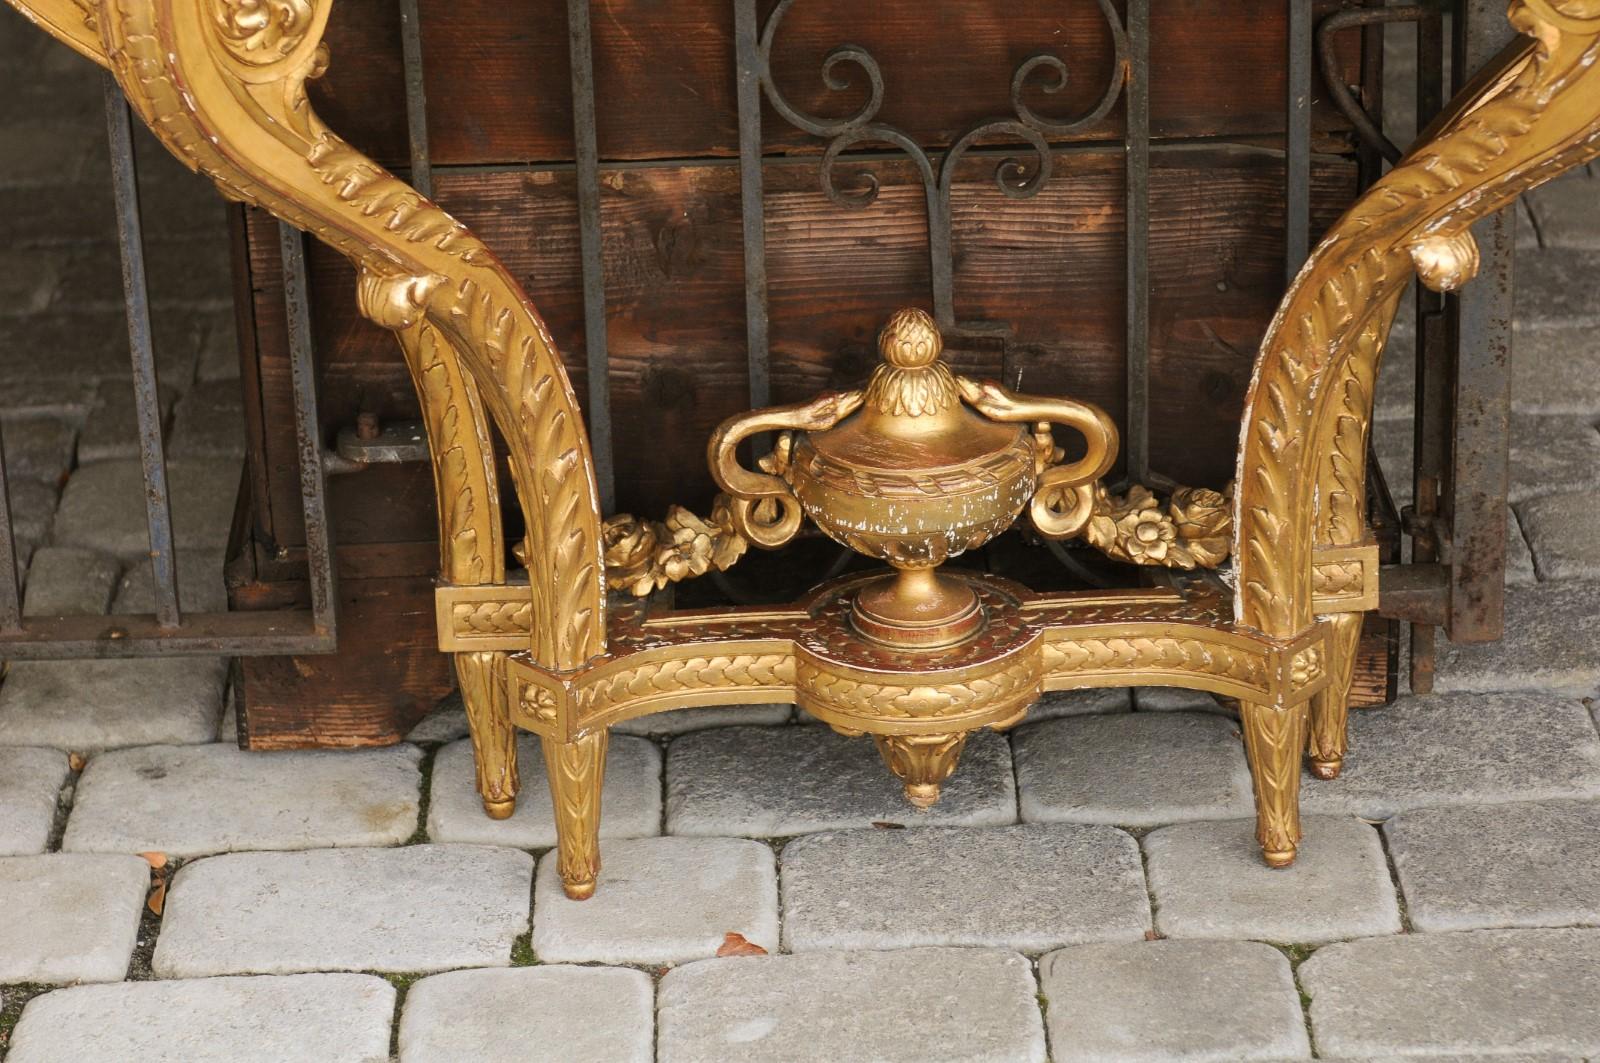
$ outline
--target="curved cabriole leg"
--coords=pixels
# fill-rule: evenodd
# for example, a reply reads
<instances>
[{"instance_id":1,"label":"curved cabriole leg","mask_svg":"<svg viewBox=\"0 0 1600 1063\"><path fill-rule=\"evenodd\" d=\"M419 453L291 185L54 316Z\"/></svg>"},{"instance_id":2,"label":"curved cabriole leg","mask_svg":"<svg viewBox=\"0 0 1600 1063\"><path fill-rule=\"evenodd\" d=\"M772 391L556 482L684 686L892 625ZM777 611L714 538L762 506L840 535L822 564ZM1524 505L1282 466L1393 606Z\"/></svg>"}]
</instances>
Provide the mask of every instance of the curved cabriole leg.
<instances>
[{"instance_id":1,"label":"curved cabriole leg","mask_svg":"<svg viewBox=\"0 0 1600 1063\"><path fill-rule=\"evenodd\" d=\"M593 895L600 866L598 838L605 759L608 742L608 730L602 729L579 736L568 743L548 738L541 739L553 801L558 837L558 866L566 895L573 900L583 900Z\"/></svg>"},{"instance_id":2,"label":"curved cabriole leg","mask_svg":"<svg viewBox=\"0 0 1600 1063\"><path fill-rule=\"evenodd\" d=\"M1307 748L1310 770L1319 779L1329 780L1337 778L1340 773L1347 746L1347 724L1350 694L1364 613L1346 613L1327 618L1322 622L1332 627L1326 642L1328 685L1313 697L1310 704L1310 722Z\"/></svg>"},{"instance_id":3,"label":"curved cabriole leg","mask_svg":"<svg viewBox=\"0 0 1600 1063\"><path fill-rule=\"evenodd\" d=\"M1299 808L1300 764L1306 738L1309 711L1304 701L1286 709L1260 703L1241 702L1241 720L1246 752L1252 775L1257 817L1257 837L1266 863L1273 868L1287 867L1294 861L1301 836Z\"/></svg>"},{"instance_id":4,"label":"curved cabriole leg","mask_svg":"<svg viewBox=\"0 0 1600 1063\"><path fill-rule=\"evenodd\" d=\"M511 716L507 692L504 652L456 653L455 662L475 755L477 787L486 813L493 819L507 819L514 812L520 781L518 772L516 732Z\"/></svg>"},{"instance_id":5,"label":"curved cabriole leg","mask_svg":"<svg viewBox=\"0 0 1600 1063\"><path fill-rule=\"evenodd\" d=\"M931 808L939 799L942 783L953 774L969 733L892 736L875 735L874 739L883 760L892 773L903 781L906 798L915 806L922 809Z\"/></svg>"}]
</instances>

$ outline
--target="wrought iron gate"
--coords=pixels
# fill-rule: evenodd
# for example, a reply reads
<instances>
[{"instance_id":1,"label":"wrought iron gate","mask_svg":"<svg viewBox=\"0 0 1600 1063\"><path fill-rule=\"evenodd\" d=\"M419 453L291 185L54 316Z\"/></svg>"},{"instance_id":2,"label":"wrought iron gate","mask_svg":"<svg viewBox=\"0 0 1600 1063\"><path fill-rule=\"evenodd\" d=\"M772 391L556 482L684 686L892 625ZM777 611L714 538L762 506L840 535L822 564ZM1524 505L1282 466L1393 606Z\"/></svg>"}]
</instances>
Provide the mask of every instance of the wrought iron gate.
<instances>
[{"instance_id":1,"label":"wrought iron gate","mask_svg":"<svg viewBox=\"0 0 1600 1063\"><path fill-rule=\"evenodd\" d=\"M1114 42L1113 76L1090 111L1062 120L1037 114L1022 98L1025 85L1063 86L1067 67L1052 53L1038 53L1015 69L1007 112L974 126L936 157L877 115L886 89L872 55L846 44L828 54L821 73L832 88L836 68L847 64L867 80L871 97L854 115L832 120L791 106L771 76L770 51L794 0L778 0L762 20L757 0L731 0L734 9L749 398L754 407L771 401L762 158L763 102L784 121L825 143L820 170L824 192L844 209L870 201L876 186L841 189L834 173L851 148L883 144L909 158L921 176L926 201L932 305L947 336L1005 340L1006 323L959 321L955 311L950 202L955 163L968 154L994 154L999 189L1015 199L1032 196L1049 180L1053 154L1049 139L1097 121L1122 104L1126 177L1126 408L1121 412L1129 478L1160 485L1149 447L1150 0L1095 0ZM1487 281L1451 298L1419 295L1415 499L1403 522L1413 544L1412 562L1385 573L1384 610L1413 624L1413 682L1420 690L1431 681L1434 626L1465 642L1498 638L1503 613L1509 413L1512 225L1501 216L1477 232ZM178 595L128 111L114 83L107 82L107 107L157 605L152 616L24 618L3 466L0 460L0 655L12 658L202 654L267 655L331 652L336 641L335 578L325 499L327 465L316 419L316 371L307 301L303 236L286 228L282 240L311 599L310 610L182 615ZM1420 108L1424 119L1444 105L1444 14L1453 14L1455 71L1480 68L1510 36L1500 0L1460 0L1392 8L1356 4L1315 24L1311 0L1288 0L1284 273L1287 283L1306 260L1311 242L1312 73L1319 50L1333 97L1360 135L1364 184L1399 155L1367 108L1380 109L1336 81L1331 42L1339 32L1364 32L1368 64L1378 62L1383 23L1408 20L1419 23ZM594 75L589 0L567 0L586 344L589 428L603 507L610 512L615 490ZM417 0L399 0L412 182L426 195L433 187ZM983 147L979 141L1014 145L1003 152ZM1019 143L1031 158L1013 159Z\"/></svg>"}]
</instances>

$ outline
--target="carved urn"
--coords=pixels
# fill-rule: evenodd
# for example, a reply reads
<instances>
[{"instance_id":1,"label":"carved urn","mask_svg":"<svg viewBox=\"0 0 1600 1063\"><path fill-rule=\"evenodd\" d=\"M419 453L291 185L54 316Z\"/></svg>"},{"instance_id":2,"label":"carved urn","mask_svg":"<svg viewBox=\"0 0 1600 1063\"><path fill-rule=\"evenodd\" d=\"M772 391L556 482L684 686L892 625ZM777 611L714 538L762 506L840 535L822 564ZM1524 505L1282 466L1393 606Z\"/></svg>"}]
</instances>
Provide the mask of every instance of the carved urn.
<instances>
[{"instance_id":1,"label":"carved urn","mask_svg":"<svg viewBox=\"0 0 1600 1063\"><path fill-rule=\"evenodd\" d=\"M879 335L881 361L863 390L825 395L809 403L761 410L731 418L716 430L707 450L713 474L733 500L733 519L740 533L758 545L773 547L791 539L805 517L840 544L893 566L895 573L861 588L852 603L851 622L862 637L894 646L929 649L955 645L977 634L985 622L978 596L967 582L938 570L945 560L982 545L1012 525L1026 506L1039 532L1058 539L1078 534L1091 513L1093 484L1111 467L1117 453L1117 430L1106 414L1093 405L1067 399L1030 397L954 374L942 358L943 340L932 318L919 309L896 312ZM758 474L739 465L736 448L748 437L775 430L781 434ZM1076 429L1087 441L1084 457L1064 466L1050 431L1052 422Z\"/></svg>"}]
</instances>

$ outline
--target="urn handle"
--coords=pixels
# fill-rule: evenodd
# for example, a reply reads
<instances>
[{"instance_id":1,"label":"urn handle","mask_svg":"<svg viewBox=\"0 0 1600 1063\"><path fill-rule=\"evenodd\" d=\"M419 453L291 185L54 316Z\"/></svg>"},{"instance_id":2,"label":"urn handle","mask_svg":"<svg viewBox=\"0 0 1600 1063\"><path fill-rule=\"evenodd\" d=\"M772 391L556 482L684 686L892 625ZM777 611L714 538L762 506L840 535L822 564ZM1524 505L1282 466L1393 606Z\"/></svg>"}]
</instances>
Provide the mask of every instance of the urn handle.
<instances>
[{"instance_id":1,"label":"urn handle","mask_svg":"<svg viewBox=\"0 0 1600 1063\"><path fill-rule=\"evenodd\" d=\"M781 473L786 466L793 432L819 432L831 428L862 406L863 392L830 393L806 403L761 409L729 418L714 431L707 446L707 459L713 477L732 500L731 513L734 529L749 541L765 548L777 548L793 538L805 517L799 502ZM741 466L736 450L749 437L771 431L781 432L776 450L761 462L768 471L756 472Z\"/></svg>"},{"instance_id":2,"label":"urn handle","mask_svg":"<svg viewBox=\"0 0 1600 1063\"><path fill-rule=\"evenodd\" d=\"M995 383L957 377L963 400L990 420L1033 423L1035 438L1039 444L1038 478L1028 511L1037 530L1047 538L1064 539L1079 535L1091 517L1094 504L1093 485L1110 470L1118 454L1119 438L1116 426L1105 412L1094 405L1067 399L1020 395ZM1053 423L1076 430L1086 441L1086 453L1080 460L1066 465L1057 464L1049 427Z\"/></svg>"}]
</instances>

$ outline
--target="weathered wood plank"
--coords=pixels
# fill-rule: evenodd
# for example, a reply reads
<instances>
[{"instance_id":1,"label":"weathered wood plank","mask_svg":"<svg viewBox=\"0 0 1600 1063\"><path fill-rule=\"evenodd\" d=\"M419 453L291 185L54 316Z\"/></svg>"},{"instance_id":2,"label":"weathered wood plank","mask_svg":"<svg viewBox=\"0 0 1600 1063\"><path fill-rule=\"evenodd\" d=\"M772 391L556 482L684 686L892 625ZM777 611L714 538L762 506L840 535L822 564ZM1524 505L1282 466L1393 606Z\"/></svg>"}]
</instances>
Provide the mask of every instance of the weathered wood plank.
<instances>
[{"instance_id":1,"label":"weathered wood plank","mask_svg":"<svg viewBox=\"0 0 1600 1063\"><path fill-rule=\"evenodd\" d=\"M1017 0L983 3L916 0L810 0L789 12L775 45L773 60L776 81L796 106L819 115L850 115L866 98L864 75L841 66L837 73L854 78L851 91L830 92L819 77L824 54L845 41L864 47L879 61L887 91L880 119L902 127L922 144L946 144L979 120L1007 114L1011 74L1031 53L1048 48L1070 65L1070 84L1054 97L1030 90L1026 101L1041 112L1065 117L1088 111L1107 83L1112 69L1111 36L1094 0ZM564 3L508 4L497 0L422 0L420 7L431 144L437 164L484 164L571 159L571 103ZM609 159L731 155L737 151L732 3L726 0L593 0L592 11L600 152ZM1161 0L1151 10L1151 110L1153 135L1166 138L1273 133L1282 131L1287 10L1283 0ZM397 166L408 158L396 5L369 2L335 4L328 34L334 64L312 90L323 116L350 141ZM768 151L820 151L819 141L789 126L768 107L766 136ZM1360 84L1360 34L1346 34L1338 44L1347 82ZM1346 127L1318 87L1314 120L1321 130ZM1080 137L1102 139L1121 135L1120 107ZM1339 9L1340 0L1317 0L1318 13Z\"/></svg>"},{"instance_id":2,"label":"weathered wood plank","mask_svg":"<svg viewBox=\"0 0 1600 1063\"><path fill-rule=\"evenodd\" d=\"M622 508L657 514L673 501L702 505L713 491L699 449L718 421L747 407L741 233L734 166L607 170L603 207L614 421ZM1282 257L1281 159L1257 149L1213 147L1157 151L1152 174L1152 453L1158 468L1185 481L1220 485L1231 473L1237 421L1255 349L1276 302ZM971 158L963 168L954 214L957 310L962 316L1012 322L1016 334L1010 347L953 353L963 370L997 377L1008 362L1014 387L1082 396L1121 416L1124 400L1122 161L1115 153L1069 152L1056 157L1056 175L1036 200L1002 198L988 182L995 160ZM815 164L768 165L767 231L775 397L788 402L861 381L873 365L875 330L893 308L929 302L923 195L903 162L874 165L884 187L876 203L862 210L840 209L819 193ZM570 172L458 173L443 169L437 178L443 203L480 232L529 290L553 331L580 395L586 390L574 180ZM324 415L330 426L351 424L363 409L389 417L416 416L410 386L391 338L355 315L352 272L336 255L318 250L311 257ZM432 536L427 474L372 469L360 475L362 492L380 486L407 512L384 511L378 526L369 502L341 510L342 481L333 493L340 541ZM287 411L290 393L272 241L257 239L253 250L262 385L267 409ZM299 544L292 427L287 417L268 417L268 479L275 482L273 533L279 543ZM1353 165L1326 159L1314 171L1317 223L1327 224L1353 191Z\"/></svg>"}]
</instances>

